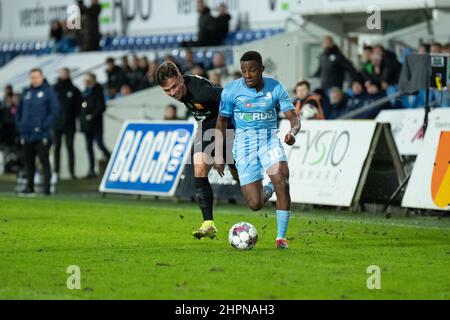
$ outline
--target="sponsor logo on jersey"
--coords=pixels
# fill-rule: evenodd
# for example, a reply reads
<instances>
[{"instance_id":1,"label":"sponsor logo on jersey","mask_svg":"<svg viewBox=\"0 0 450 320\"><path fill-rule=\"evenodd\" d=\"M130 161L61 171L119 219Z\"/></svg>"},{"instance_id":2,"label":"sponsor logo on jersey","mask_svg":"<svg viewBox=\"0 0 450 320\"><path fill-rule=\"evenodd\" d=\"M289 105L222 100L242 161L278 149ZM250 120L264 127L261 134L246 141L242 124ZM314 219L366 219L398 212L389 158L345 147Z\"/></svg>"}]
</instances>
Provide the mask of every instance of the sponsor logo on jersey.
<instances>
[{"instance_id":1,"label":"sponsor logo on jersey","mask_svg":"<svg viewBox=\"0 0 450 320\"><path fill-rule=\"evenodd\" d=\"M248 122L253 121L259 121L270 120L274 119L274 112L272 111L268 111L270 112L262 112L244 113L240 112L236 113L238 119Z\"/></svg>"}]
</instances>

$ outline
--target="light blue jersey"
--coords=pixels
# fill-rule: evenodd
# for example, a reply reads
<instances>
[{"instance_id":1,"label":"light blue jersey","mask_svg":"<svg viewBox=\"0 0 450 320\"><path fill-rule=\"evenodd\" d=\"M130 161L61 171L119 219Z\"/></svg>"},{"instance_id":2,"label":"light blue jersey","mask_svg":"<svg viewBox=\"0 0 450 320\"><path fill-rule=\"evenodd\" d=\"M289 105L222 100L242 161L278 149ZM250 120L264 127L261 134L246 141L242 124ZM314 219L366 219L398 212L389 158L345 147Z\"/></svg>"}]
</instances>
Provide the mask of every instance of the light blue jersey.
<instances>
[{"instance_id":1,"label":"light blue jersey","mask_svg":"<svg viewBox=\"0 0 450 320\"><path fill-rule=\"evenodd\" d=\"M240 179L241 186L262 180L266 171L278 162L287 161L283 146L277 135L277 108L282 112L286 112L295 109L287 92L283 86L275 79L264 77L264 86L259 93L254 89L247 86L243 78L234 81L226 86L222 93L220 111L220 115L227 118L232 118L235 126L235 138L233 152Z\"/></svg>"},{"instance_id":2,"label":"light blue jersey","mask_svg":"<svg viewBox=\"0 0 450 320\"><path fill-rule=\"evenodd\" d=\"M283 113L295 109L287 92L280 82L272 78L264 77L264 86L260 92L256 92L256 90L247 86L243 78L236 80L225 86L221 97L220 114L224 117L233 118L236 130L241 131L252 129L256 130L261 129L277 129L277 105Z\"/></svg>"}]
</instances>

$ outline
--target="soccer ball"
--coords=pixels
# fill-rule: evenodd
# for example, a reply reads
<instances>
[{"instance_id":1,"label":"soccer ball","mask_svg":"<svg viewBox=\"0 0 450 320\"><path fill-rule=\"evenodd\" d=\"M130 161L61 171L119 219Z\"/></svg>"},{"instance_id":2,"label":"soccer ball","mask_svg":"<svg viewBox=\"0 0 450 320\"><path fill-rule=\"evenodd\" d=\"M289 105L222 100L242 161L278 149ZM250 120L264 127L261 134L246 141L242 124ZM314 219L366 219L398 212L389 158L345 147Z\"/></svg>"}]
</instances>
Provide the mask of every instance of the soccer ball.
<instances>
[{"instance_id":1,"label":"soccer ball","mask_svg":"<svg viewBox=\"0 0 450 320\"><path fill-rule=\"evenodd\" d=\"M256 244L258 240L258 234L257 230L254 226L249 223L245 222L241 222L236 224L230 229L229 234L229 241L232 246L240 250L249 250L253 248Z\"/></svg>"}]
</instances>

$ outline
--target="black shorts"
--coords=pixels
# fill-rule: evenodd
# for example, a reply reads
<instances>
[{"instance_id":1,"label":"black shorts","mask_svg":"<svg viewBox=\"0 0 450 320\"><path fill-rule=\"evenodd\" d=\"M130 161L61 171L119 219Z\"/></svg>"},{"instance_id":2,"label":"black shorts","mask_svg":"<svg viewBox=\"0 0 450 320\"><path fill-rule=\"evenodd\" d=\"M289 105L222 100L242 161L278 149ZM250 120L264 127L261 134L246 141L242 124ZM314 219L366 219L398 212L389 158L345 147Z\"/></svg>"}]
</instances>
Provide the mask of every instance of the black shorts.
<instances>
[{"instance_id":1,"label":"black shorts","mask_svg":"<svg viewBox=\"0 0 450 320\"><path fill-rule=\"evenodd\" d=\"M198 130L194 141L193 154L198 152L202 152L214 159L215 153L215 134L216 122L198 122ZM227 129L227 133L226 142L223 147L223 153L225 161L231 168L235 168L233 155L232 150L233 150L234 136L234 127L230 120Z\"/></svg>"}]
</instances>

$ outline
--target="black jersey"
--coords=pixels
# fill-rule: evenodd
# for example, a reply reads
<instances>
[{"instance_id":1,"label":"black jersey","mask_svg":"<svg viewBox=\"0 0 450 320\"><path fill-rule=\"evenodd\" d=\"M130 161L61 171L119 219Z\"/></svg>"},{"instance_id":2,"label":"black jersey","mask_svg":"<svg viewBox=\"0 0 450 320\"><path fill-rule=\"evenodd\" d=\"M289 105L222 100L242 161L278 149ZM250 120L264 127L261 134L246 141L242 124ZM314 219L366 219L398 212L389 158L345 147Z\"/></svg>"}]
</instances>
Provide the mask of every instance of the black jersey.
<instances>
[{"instance_id":1,"label":"black jersey","mask_svg":"<svg viewBox=\"0 0 450 320\"><path fill-rule=\"evenodd\" d=\"M187 89L187 95L180 101L190 110L197 121L201 121L206 125L214 127L219 113L222 90L222 88L214 86L209 80L198 76L185 76L184 78Z\"/></svg>"}]
</instances>

